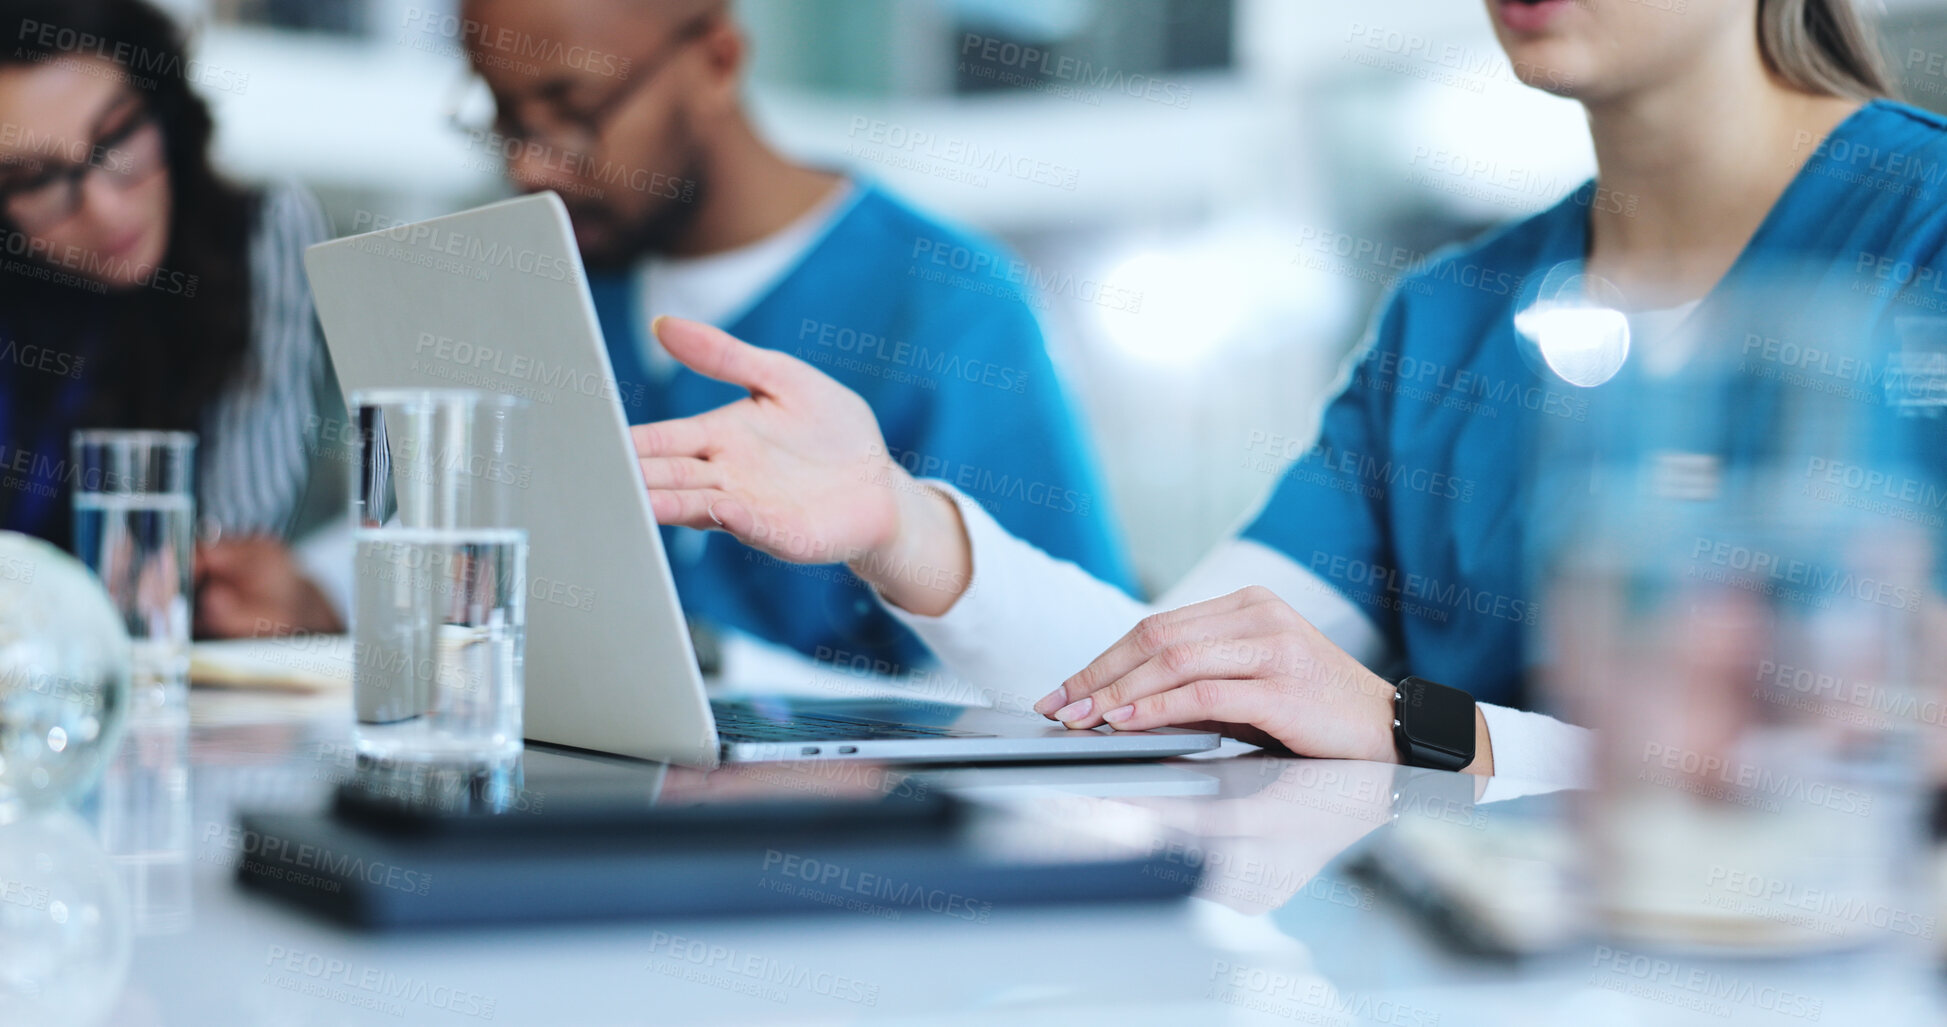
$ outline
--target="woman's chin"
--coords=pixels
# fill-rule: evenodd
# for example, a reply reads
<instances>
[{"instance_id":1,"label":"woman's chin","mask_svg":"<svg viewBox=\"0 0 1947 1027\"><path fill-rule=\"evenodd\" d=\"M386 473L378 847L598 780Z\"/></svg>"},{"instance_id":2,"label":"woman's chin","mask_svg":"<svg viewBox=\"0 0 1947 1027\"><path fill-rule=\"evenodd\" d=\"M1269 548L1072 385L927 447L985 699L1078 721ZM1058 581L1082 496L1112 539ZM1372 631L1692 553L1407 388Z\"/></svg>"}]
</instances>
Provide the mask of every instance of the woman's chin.
<instances>
[{"instance_id":1,"label":"woman's chin","mask_svg":"<svg viewBox=\"0 0 1947 1027\"><path fill-rule=\"evenodd\" d=\"M1561 97L1578 98L1587 93L1594 80L1585 48L1568 39L1517 41L1514 45L1504 45L1504 50L1516 78L1526 85Z\"/></svg>"}]
</instances>

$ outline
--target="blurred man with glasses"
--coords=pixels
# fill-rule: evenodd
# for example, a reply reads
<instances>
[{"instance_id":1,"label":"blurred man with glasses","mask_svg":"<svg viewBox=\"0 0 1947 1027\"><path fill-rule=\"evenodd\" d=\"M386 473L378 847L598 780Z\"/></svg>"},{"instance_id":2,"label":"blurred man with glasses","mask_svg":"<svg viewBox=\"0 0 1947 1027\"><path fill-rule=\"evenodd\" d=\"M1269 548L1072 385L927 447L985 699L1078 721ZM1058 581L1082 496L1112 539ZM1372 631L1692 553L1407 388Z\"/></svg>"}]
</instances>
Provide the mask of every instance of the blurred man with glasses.
<instances>
[{"instance_id":1,"label":"blurred man with glasses","mask_svg":"<svg viewBox=\"0 0 1947 1027\"><path fill-rule=\"evenodd\" d=\"M678 365L664 353L649 326L665 313L714 323L747 340L810 360L862 395L884 427L889 451L914 471L959 482L1016 533L1126 589L1132 584L1090 445L1046 354L1042 333L1012 270L1026 267L995 244L915 210L868 180L792 162L760 138L744 108L741 85L749 46L721 0L466 0L454 26L483 85L475 111L456 113L476 144L506 157L509 177L524 190L555 190L570 210L627 413L632 424L701 414L741 394ZM906 671L927 660L920 642L883 612L862 583L844 570L808 574L720 535L665 529L679 591L691 618L737 628L816 657L882 671Z\"/></svg>"}]
</instances>

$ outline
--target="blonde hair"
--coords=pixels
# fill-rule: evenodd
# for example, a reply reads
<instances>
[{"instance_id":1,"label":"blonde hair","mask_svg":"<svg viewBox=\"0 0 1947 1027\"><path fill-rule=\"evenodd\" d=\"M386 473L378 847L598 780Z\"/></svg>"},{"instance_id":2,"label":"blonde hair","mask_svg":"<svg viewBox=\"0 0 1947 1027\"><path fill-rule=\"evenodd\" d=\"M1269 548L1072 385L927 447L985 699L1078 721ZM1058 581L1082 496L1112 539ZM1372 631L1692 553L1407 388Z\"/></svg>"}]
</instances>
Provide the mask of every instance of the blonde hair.
<instances>
[{"instance_id":1,"label":"blonde hair","mask_svg":"<svg viewBox=\"0 0 1947 1027\"><path fill-rule=\"evenodd\" d=\"M1807 92L1864 101L1893 94L1894 88L1878 45L1877 33L1852 0L1760 0L1758 11L1758 40L1766 65L1788 83Z\"/></svg>"}]
</instances>

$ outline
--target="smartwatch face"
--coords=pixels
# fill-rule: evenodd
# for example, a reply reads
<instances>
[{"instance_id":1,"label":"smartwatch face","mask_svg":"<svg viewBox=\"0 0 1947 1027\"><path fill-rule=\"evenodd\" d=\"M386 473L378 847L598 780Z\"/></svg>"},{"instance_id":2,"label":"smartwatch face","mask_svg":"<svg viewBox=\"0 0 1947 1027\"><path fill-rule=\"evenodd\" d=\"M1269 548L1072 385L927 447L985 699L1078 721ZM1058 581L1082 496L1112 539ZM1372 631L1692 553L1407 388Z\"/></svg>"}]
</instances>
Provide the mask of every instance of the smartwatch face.
<instances>
[{"instance_id":1,"label":"smartwatch face","mask_svg":"<svg viewBox=\"0 0 1947 1027\"><path fill-rule=\"evenodd\" d=\"M1430 683L1421 683L1417 689L1404 698L1412 709L1407 720L1412 738L1418 743L1454 753L1462 753L1471 750L1475 735L1474 701L1465 691Z\"/></svg>"}]
</instances>

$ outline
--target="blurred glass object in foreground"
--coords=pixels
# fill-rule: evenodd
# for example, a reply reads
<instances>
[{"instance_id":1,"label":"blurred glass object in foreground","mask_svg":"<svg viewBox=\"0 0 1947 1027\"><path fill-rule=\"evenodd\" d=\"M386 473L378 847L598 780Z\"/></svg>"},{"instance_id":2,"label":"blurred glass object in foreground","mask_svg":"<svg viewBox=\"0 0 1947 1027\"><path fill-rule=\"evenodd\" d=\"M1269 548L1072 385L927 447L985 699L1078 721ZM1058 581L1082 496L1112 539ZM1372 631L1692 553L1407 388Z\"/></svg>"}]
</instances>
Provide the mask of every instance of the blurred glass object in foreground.
<instances>
[{"instance_id":1,"label":"blurred glass object in foreground","mask_svg":"<svg viewBox=\"0 0 1947 1027\"><path fill-rule=\"evenodd\" d=\"M1940 731L1941 707L1919 660L1921 615L1939 600L1933 577L1947 494L1935 467L1943 453L1923 434L1939 423L1891 394L1914 383L1897 369L1928 365L1901 345L1889 305L1848 298L1784 270L1719 289L1685 317L1632 317L1627 361L1590 393L1590 420L1549 426L1534 455L1529 564L1544 606L1535 669L1559 712L1597 731L1591 790L1577 817L1591 914L1607 937L1660 948L1779 955L1910 943L1935 933L1933 906L1918 885L1922 735ZM1614 317L1581 320L1613 333Z\"/></svg>"},{"instance_id":2,"label":"blurred glass object in foreground","mask_svg":"<svg viewBox=\"0 0 1947 1027\"><path fill-rule=\"evenodd\" d=\"M128 898L116 871L85 822L69 809L45 810L0 826L0 882L4 882L5 898L0 903L0 1022L14 1027L88 1027L106 1022L121 999L131 962L132 938Z\"/></svg>"},{"instance_id":3,"label":"blurred glass object in foreground","mask_svg":"<svg viewBox=\"0 0 1947 1027\"><path fill-rule=\"evenodd\" d=\"M10 532L0 532L0 825L36 810L74 799L88 790L121 739L131 702L131 647L121 616L95 576L80 562L41 540Z\"/></svg>"}]
</instances>

